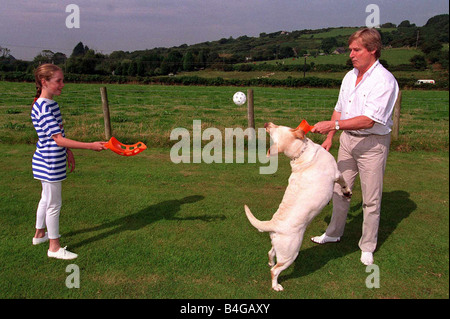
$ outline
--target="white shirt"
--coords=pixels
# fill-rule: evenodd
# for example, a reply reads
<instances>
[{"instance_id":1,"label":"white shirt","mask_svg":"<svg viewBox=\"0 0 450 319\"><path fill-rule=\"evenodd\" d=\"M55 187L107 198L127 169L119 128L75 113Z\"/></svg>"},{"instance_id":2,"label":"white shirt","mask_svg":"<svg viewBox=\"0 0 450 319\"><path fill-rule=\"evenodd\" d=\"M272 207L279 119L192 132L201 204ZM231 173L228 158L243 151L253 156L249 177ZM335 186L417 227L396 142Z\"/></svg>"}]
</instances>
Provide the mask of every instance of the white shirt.
<instances>
[{"instance_id":1,"label":"white shirt","mask_svg":"<svg viewBox=\"0 0 450 319\"><path fill-rule=\"evenodd\" d=\"M334 111L340 112L342 120L348 119L363 115L368 117L375 122L372 128L352 131L357 134L370 134L385 135L390 133L393 123L392 118L392 114L399 90L398 84L394 76L379 63L378 59L365 74L359 84L355 87L357 76L359 72L356 68L348 72L344 78L341 85L339 97Z\"/></svg>"}]
</instances>

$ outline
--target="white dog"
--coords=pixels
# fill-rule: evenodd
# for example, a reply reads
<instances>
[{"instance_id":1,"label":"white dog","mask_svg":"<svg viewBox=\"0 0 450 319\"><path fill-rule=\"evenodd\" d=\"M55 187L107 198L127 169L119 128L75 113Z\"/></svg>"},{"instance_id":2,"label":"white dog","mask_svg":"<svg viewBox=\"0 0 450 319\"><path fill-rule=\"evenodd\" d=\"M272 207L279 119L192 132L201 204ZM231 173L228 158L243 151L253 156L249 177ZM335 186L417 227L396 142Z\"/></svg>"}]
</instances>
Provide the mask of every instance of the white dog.
<instances>
[{"instance_id":1,"label":"white dog","mask_svg":"<svg viewBox=\"0 0 450 319\"><path fill-rule=\"evenodd\" d=\"M272 248L268 253L272 279L272 288L277 291L284 290L277 280L280 273L292 264L298 255L306 228L315 216L319 214L324 206L328 204L332 197L334 184L338 183L343 189L344 196L350 197L352 193L338 169L334 157L319 145L306 138L303 130L299 128L295 129L266 122L265 127L273 141L272 145L269 149L267 156L283 153L291 159L292 172L289 178L289 183L278 209L270 221L261 221L254 217L249 208L245 204L245 212L251 224L261 232L270 232ZM277 263L273 262L275 257Z\"/></svg>"}]
</instances>

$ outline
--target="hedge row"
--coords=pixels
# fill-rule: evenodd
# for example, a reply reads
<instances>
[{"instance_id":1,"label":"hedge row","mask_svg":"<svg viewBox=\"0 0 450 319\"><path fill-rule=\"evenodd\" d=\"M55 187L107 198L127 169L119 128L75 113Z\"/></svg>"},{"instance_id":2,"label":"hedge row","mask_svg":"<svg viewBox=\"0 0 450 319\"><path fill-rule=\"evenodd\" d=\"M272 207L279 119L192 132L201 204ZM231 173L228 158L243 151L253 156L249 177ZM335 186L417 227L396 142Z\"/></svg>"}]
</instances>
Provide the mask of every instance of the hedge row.
<instances>
[{"instance_id":1,"label":"hedge row","mask_svg":"<svg viewBox=\"0 0 450 319\"><path fill-rule=\"evenodd\" d=\"M326 88L340 88L341 80L313 77L299 78L289 77L285 79L260 78L246 79L223 79L222 77L210 78L205 78L197 76L169 76L147 77L137 77L110 75L95 75L73 74L65 74L65 81L69 83L94 83L117 84L133 83L144 84L181 85L223 86L240 86L249 87L254 86L277 87L303 87ZM415 79L401 78L397 78L400 88L415 88L438 89L449 89L449 80L437 81L436 85L427 85L415 86ZM0 81L30 82L34 82L34 78L32 74L21 72L0 72Z\"/></svg>"},{"instance_id":2,"label":"hedge row","mask_svg":"<svg viewBox=\"0 0 450 319\"><path fill-rule=\"evenodd\" d=\"M77 74L65 73L64 78L65 82L72 83L129 83L137 80L135 78L124 76L117 76L109 75L111 76L99 75ZM0 72L0 81L25 82L35 82L34 75L29 73L23 72Z\"/></svg>"},{"instance_id":3,"label":"hedge row","mask_svg":"<svg viewBox=\"0 0 450 319\"><path fill-rule=\"evenodd\" d=\"M354 67L348 65L336 64L287 64L259 63L255 64L249 63L239 64L233 65L231 70L245 72L257 71L280 72L341 72L350 70ZM391 66L387 66L387 62L383 60L382 63L389 71L401 71L414 72L419 70L412 64L402 64Z\"/></svg>"},{"instance_id":4,"label":"hedge row","mask_svg":"<svg viewBox=\"0 0 450 319\"><path fill-rule=\"evenodd\" d=\"M212 78L204 78L196 76L182 76L180 77L162 77L152 78L150 83L158 83L172 85L195 85L218 86L262 86L285 87L324 87L331 88L340 86L340 81L338 80L319 78L315 77L297 78L290 77L282 80L269 78L237 79L224 79L220 77Z\"/></svg>"},{"instance_id":5,"label":"hedge row","mask_svg":"<svg viewBox=\"0 0 450 319\"><path fill-rule=\"evenodd\" d=\"M274 71L285 72L339 72L351 69L347 65L328 64L318 64L314 65L308 64L275 64L263 63L253 64L247 63L245 64L237 64L233 66L233 70L243 72L259 71L274 72Z\"/></svg>"},{"instance_id":6,"label":"hedge row","mask_svg":"<svg viewBox=\"0 0 450 319\"><path fill-rule=\"evenodd\" d=\"M111 75L107 76L101 75L89 75L71 74L65 74L65 82L72 83L104 83L115 84L130 83L153 84L178 85L193 85L216 86L273 86L296 87L339 87L340 81L338 80L313 77L301 78L289 78L281 80L267 78L253 79L223 79L222 77L210 78L205 78L197 76L169 76L147 77L135 77ZM4 81L27 82L34 82L34 78L32 74L21 72L0 72L0 80Z\"/></svg>"}]
</instances>

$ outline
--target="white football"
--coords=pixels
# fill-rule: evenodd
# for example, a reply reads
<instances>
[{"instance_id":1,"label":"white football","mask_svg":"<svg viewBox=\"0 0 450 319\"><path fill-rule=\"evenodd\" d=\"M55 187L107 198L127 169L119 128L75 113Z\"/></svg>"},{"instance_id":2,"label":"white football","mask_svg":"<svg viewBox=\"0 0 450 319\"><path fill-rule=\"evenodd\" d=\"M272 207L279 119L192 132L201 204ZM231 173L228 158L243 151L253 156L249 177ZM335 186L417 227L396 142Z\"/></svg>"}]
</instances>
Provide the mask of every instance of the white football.
<instances>
[{"instance_id":1,"label":"white football","mask_svg":"<svg viewBox=\"0 0 450 319\"><path fill-rule=\"evenodd\" d=\"M244 104L246 101L246 95L242 92L238 91L240 92L236 92L233 96L233 102L237 105L239 106Z\"/></svg>"}]
</instances>

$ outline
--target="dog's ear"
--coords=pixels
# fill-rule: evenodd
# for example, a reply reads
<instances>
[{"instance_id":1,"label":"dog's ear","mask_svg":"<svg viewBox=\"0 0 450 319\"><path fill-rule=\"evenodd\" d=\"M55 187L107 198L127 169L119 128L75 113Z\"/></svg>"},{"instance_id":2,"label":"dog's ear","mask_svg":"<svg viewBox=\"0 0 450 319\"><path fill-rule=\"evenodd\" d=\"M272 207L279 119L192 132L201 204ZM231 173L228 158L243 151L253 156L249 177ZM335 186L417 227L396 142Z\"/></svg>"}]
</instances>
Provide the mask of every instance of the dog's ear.
<instances>
[{"instance_id":1,"label":"dog's ear","mask_svg":"<svg viewBox=\"0 0 450 319\"><path fill-rule=\"evenodd\" d=\"M303 140L305 136L305 132L300 128L298 127L295 129L291 129L291 131L294 135L296 138L301 139Z\"/></svg>"}]
</instances>

